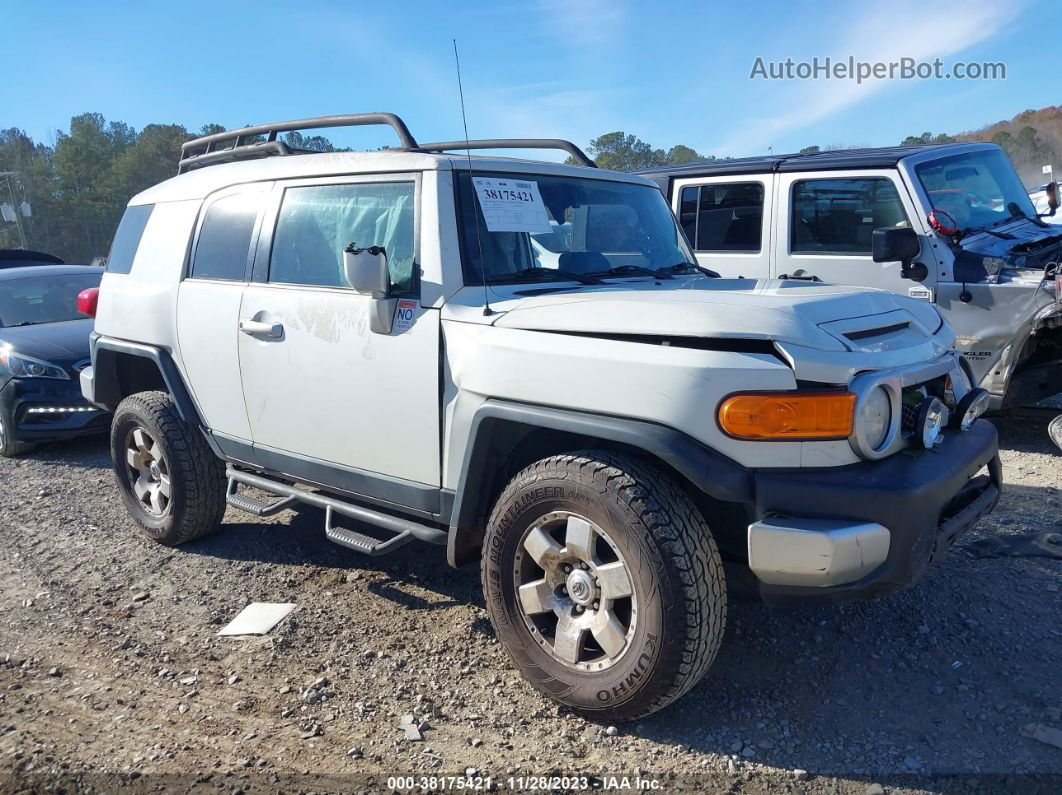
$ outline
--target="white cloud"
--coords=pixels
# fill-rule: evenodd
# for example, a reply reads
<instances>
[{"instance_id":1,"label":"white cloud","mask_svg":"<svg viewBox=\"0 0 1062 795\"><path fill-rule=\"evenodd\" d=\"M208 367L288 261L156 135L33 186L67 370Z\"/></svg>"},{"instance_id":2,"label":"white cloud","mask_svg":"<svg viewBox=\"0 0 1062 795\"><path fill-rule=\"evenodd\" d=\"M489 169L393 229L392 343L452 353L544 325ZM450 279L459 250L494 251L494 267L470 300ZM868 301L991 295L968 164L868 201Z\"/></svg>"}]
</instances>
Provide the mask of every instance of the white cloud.
<instances>
[{"instance_id":1,"label":"white cloud","mask_svg":"<svg viewBox=\"0 0 1062 795\"><path fill-rule=\"evenodd\" d=\"M993 36L1019 16L1024 9L1025 2L1000 3L989 0L969 0L959 5L907 1L871 11L859 8L840 30L822 29L822 40L829 43L821 47L820 56L846 60L850 54L859 62L892 62L904 57L927 62L939 57L949 66L948 58ZM865 100L884 88L907 82L898 80L873 80L860 84L853 80L820 79L799 82L795 91L792 82L774 84L775 90L785 97L783 111L767 116L747 119L729 139L704 148L720 154L762 151L777 137L812 124ZM785 60L785 55L768 57L765 53L764 60Z\"/></svg>"}]
</instances>

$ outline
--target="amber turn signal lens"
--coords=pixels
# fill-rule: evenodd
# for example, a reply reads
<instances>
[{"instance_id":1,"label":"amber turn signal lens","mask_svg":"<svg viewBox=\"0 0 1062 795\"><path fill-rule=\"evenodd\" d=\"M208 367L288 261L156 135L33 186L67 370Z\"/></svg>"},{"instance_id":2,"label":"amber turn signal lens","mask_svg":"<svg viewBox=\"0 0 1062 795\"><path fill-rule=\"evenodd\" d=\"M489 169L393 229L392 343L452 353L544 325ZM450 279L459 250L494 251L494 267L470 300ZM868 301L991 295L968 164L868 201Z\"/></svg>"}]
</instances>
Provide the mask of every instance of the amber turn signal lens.
<instances>
[{"instance_id":1,"label":"amber turn signal lens","mask_svg":"<svg viewBox=\"0 0 1062 795\"><path fill-rule=\"evenodd\" d=\"M852 434L856 395L848 392L823 392L813 393L780 392L756 394L739 394L728 397L719 405L718 422L724 432L737 439L783 441L844 439Z\"/></svg>"}]
</instances>

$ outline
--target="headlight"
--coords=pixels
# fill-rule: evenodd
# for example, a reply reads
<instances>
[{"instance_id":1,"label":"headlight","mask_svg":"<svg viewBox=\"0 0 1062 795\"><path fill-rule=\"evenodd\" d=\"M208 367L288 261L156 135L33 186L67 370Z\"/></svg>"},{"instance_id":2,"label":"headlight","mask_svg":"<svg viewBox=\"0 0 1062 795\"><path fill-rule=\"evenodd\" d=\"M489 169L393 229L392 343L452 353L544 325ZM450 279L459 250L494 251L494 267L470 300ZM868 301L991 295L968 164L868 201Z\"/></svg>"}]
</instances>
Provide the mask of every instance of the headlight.
<instances>
[{"instance_id":1,"label":"headlight","mask_svg":"<svg viewBox=\"0 0 1062 795\"><path fill-rule=\"evenodd\" d=\"M20 354L15 353L8 347L0 348L0 365L9 372L12 376L22 378L45 378L69 380L69 376L65 369L57 365Z\"/></svg>"},{"instance_id":2,"label":"headlight","mask_svg":"<svg viewBox=\"0 0 1062 795\"><path fill-rule=\"evenodd\" d=\"M962 431L969 430L975 421L987 411L990 401L990 394L984 388L976 388L971 390L959 401L952 419L952 425Z\"/></svg>"},{"instance_id":3,"label":"headlight","mask_svg":"<svg viewBox=\"0 0 1062 795\"><path fill-rule=\"evenodd\" d=\"M863 400L860 410L859 420L861 429L867 444L875 451L879 450L888 437L892 421L892 411L890 395L884 387L878 386Z\"/></svg>"},{"instance_id":4,"label":"headlight","mask_svg":"<svg viewBox=\"0 0 1062 795\"><path fill-rule=\"evenodd\" d=\"M935 397L927 397L919 407L915 429L916 438L923 448L932 449L940 439L941 434L948 421L948 409L940 399Z\"/></svg>"}]
</instances>

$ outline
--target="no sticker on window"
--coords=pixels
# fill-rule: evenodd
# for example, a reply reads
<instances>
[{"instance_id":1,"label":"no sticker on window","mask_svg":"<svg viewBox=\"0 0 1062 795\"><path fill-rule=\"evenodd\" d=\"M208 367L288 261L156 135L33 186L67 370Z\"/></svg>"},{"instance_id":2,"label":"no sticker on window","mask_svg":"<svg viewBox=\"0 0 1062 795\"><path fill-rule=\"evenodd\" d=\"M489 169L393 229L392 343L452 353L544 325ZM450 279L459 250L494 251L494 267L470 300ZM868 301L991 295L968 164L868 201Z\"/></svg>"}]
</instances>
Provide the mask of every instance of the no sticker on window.
<instances>
[{"instance_id":1,"label":"no sticker on window","mask_svg":"<svg viewBox=\"0 0 1062 795\"><path fill-rule=\"evenodd\" d=\"M473 177L473 182L488 230L492 232L524 232L532 234L547 234L553 231L536 181L504 178Z\"/></svg>"},{"instance_id":2,"label":"no sticker on window","mask_svg":"<svg viewBox=\"0 0 1062 795\"><path fill-rule=\"evenodd\" d=\"M415 317L416 301L403 299L399 301L396 309L393 326L393 332L398 333L403 333L412 327Z\"/></svg>"}]
</instances>

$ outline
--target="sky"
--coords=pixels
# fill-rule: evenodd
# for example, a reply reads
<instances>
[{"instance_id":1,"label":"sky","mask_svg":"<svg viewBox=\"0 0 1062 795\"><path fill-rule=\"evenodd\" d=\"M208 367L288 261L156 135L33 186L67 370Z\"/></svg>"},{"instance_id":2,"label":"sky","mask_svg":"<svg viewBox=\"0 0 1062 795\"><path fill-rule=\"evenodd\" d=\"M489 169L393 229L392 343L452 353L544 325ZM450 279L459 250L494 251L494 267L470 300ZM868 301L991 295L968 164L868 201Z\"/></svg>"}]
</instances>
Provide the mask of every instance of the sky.
<instances>
[{"instance_id":1,"label":"sky","mask_svg":"<svg viewBox=\"0 0 1062 795\"><path fill-rule=\"evenodd\" d=\"M613 0L495 0L491 2L292 2L130 3L113 1L20 3L3 0L7 78L0 83L0 128L16 127L47 143L68 126L71 115L92 111L139 128L148 123L178 123L194 130L211 121L227 127L329 114L387 110L400 114L421 142L463 138L453 44L459 48L470 137L561 137L583 145L599 134L620 129L664 149L679 143L722 157L793 151L808 145L891 146L911 134L965 131L1010 117L1023 110L1061 103L1059 58L1057 37L1062 28L1062 3L1027 0L942 2L899 0L880 2L773 0L734 3ZM871 61L928 60L1005 63L1005 80L750 80L755 61L809 61L814 57ZM386 128L329 133L338 143L366 149L393 142Z\"/></svg>"}]
</instances>

